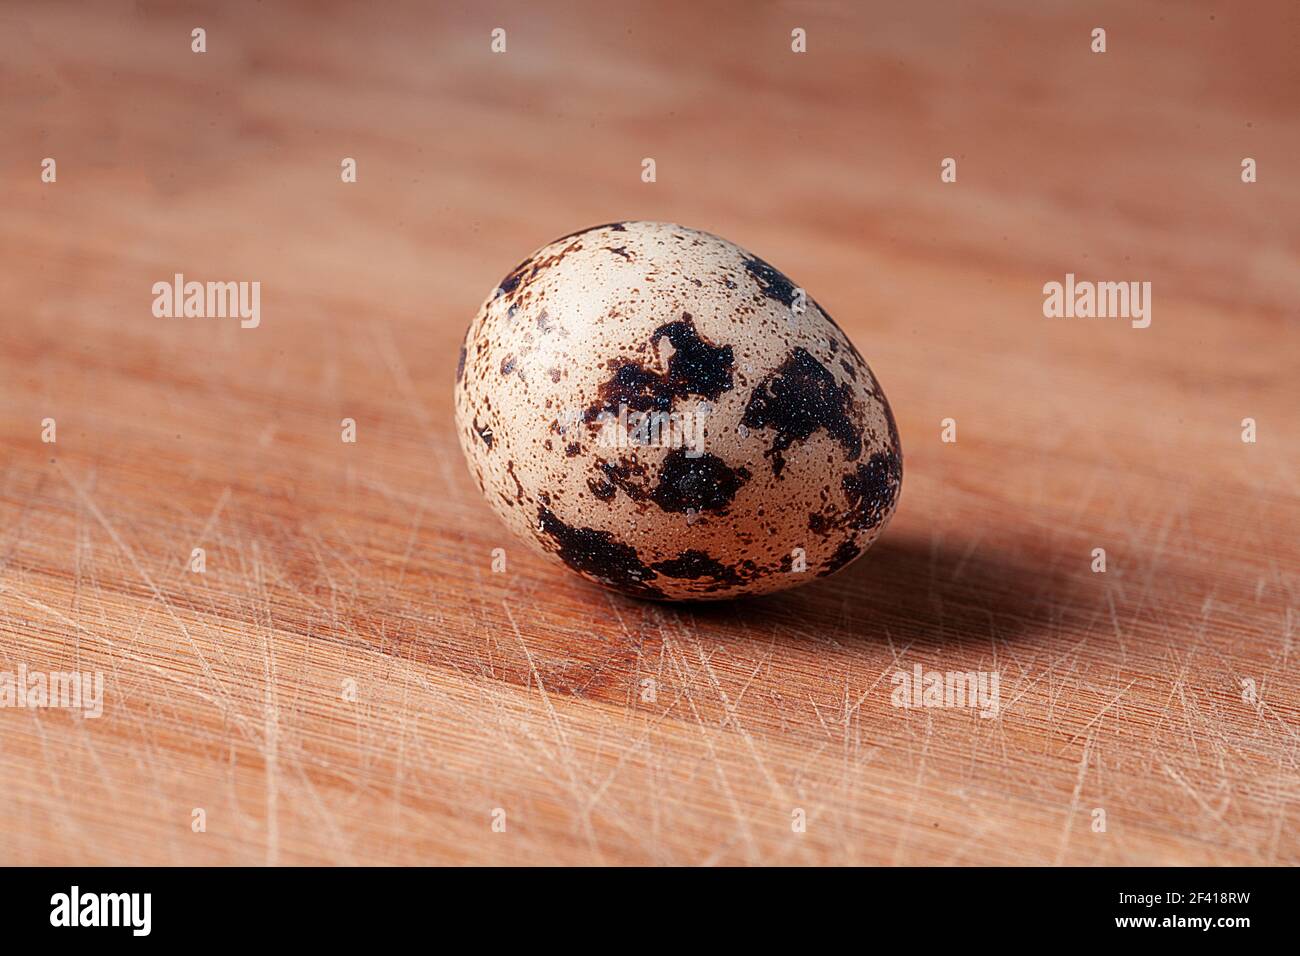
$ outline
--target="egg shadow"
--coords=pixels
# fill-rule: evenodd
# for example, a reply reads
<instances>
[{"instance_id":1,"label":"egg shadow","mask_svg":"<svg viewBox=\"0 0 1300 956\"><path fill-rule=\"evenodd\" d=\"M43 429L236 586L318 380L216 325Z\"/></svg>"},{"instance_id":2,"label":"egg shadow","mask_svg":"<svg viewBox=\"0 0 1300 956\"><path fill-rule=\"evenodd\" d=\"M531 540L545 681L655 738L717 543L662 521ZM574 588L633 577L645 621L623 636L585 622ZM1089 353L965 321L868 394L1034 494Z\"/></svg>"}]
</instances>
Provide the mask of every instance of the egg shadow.
<instances>
[{"instance_id":1,"label":"egg shadow","mask_svg":"<svg viewBox=\"0 0 1300 956\"><path fill-rule=\"evenodd\" d=\"M837 574L786 592L736 600L672 605L678 614L726 627L731 622L747 633L768 630L812 640L877 639L882 641L940 643L966 639L1027 640L1052 633L1078 615L1095 615L1080 587L1080 578L1052 566L1049 553L1035 555L998 548L985 539L966 540L885 534L865 555Z\"/></svg>"}]
</instances>

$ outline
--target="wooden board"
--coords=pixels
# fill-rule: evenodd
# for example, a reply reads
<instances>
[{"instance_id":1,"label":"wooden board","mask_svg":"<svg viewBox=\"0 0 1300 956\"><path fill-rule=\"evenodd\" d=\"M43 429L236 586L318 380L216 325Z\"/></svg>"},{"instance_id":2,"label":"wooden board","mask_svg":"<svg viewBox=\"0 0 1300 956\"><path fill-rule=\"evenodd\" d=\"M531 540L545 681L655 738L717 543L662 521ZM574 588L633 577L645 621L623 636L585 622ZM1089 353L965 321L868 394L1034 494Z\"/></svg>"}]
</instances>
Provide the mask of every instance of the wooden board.
<instances>
[{"instance_id":1,"label":"wooden board","mask_svg":"<svg viewBox=\"0 0 1300 956\"><path fill-rule=\"evenodd\" d=\"M103 717L29 707L0 709L0 863L1294 864L1300 861L1297 405L1300 233L1297 8L1282 1L1256 4L675 5L451 6L224 4L189 14L169 4L6 4L0 21L0 670L103 672ZM788 272L834 315L871 362L897 413L907 465L900 512L873 552L842 575L772 599L696 607L638 603L586 585L510 540L473 486L455 441L449 392L464 325L502 275L540 243L590 224L628 218L669 219L731 237ZM261 322L153 317L151 286L173 277L262 282ZM1042 286L1065 277L1152 283L1152 321L1044 318ZM996 671L1001 710L894 707L895 673ZM1107 28L1107 53L1089 51L1094 26ZM489 52L495 26L507 29L507 53ZM942 158L957 159L957 182L940 182ZM342 158L357 159L358 182L341 182ZM807 54L790 52L793 28L807 30ZM341 442L341 419L356 419L358 442ZM1242 158L1257 160L1258 182L1242 183ZM57 160L57 182L41 182L42 158ZM202 26L208 52L191 53L191 29ZM940 441L942 419L957 421L957 442ZM656 159L657 182L640 181L644 157Z\"/></svg>"}]
</instances>

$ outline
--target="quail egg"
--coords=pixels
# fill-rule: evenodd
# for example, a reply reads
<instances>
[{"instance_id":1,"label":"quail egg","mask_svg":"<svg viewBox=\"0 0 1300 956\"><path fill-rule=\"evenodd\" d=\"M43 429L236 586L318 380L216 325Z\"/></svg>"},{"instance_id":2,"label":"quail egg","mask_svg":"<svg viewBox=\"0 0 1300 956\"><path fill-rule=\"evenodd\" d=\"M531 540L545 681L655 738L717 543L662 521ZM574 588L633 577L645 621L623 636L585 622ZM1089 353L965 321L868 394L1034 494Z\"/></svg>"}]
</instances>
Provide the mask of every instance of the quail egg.
<instances>
[{"instance_id":1,"label":"quail egg","mask_svg":"<svg viewBox=\"0 0 1300 956\"><path fill-rule=\"evenodd\" d=\"M861 354L825 311L779 270L728 240L670 223L631 221L596 226L556 239L529 256L502 279L470 323L456 371L455 404L458 435L473 476L492 507L514 534L589 580L639 598L699 601L777 591L834 573L856 559L884 529L897 505L903 472L899 436L886 396Z\"/></svg>"}]
</instances>

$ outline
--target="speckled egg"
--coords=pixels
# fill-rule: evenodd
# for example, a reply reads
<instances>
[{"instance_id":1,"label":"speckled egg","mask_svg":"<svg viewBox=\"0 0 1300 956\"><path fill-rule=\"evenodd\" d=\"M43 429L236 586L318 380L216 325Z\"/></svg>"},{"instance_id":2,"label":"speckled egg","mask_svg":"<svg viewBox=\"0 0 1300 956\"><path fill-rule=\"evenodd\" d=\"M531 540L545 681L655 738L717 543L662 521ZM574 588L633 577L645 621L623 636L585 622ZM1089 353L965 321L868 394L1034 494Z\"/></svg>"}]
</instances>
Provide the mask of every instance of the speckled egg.
<instances>
[{"instance_id":1,"label":"speckled egg","mask_svg":"<svg viewBox=\"0 0 1300 956\"><path fill-rule=\"evenodd\" d=\"M903 475L900 442L888 401L862 355L820 306L776 268L725 239L666 222L624 222L592 227L546 244L505 276L470 324L458 362L455 397L458 432L471 472L493 508L517 535L589 580L637 597L670 600L713 599L781 590L836 572L858 557L883 530L896 507Z\"/></svg>"}]
</instances>

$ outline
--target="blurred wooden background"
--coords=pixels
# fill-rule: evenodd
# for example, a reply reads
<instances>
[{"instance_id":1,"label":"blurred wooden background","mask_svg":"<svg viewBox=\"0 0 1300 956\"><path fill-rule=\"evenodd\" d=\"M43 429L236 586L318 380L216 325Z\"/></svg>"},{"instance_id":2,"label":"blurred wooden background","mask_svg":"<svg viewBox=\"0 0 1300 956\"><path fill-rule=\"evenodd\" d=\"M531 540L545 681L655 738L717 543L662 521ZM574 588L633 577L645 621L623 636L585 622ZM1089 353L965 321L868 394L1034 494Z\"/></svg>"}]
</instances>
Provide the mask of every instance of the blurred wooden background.
<instances>
[{"instance_id":1,"label":"blurred wooden background","mask_svg":"<svg viewBox=\"0 0 1300 956\"><path fill-rule=\"evenodd\" d=\"M1300 863L1300 702L1297 379L1300 362L1300 14L1278 3L591 5L7 3L0 19L0 669L102 670L107 678L102 719L55 710L0 709L0 863ZM881 543L845 575L775 598L700 607L645 604L602 593L534 557L502 530L466 474L451 424L451 378L464 325L501 276L540 243L587 225L629 217L673 220L731 238L785 270L836 317L878 373L897 414L907 461L901 509ZM1153 323L1043 319L1041 285L1064 277L1153 282ZM152 317L152 284L179 272L193 279L262 282L262 323ZM1000 672L1002 715L890 706L893 672L924 668ZM186 570L192 547L207 549L206 574ZM1092 27L1107 29L1108 53L1089 52ZM340 182L341 158L357 158L358 183ZM1242 157L1258 160L1259 182L1241 183ZM945 156L958 159L958 183L939 182ZM341 418L358 421L358 443L340 442ZM508 574L490 572L494 547L508 550ZM808 53L790 53L792 28L807 30ZM640 182L641 158L656 158L658 182ZM944 417L958 421L957 444L939 442ZM507 53L488 51L495 26L507 29ZM1242 418L1258 420L1258 443L1241 442ZM42 158L57 159L57 183L40 182ZM1107 549L1108 572L1090 573L1094 547ZM57 444L40 442L45 417L57 420ZM196 26L207 30L207 53L190 52Z\"/></svg>"}]
</instances>

